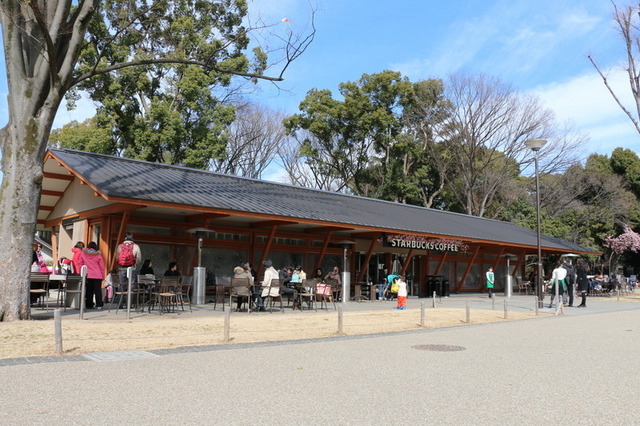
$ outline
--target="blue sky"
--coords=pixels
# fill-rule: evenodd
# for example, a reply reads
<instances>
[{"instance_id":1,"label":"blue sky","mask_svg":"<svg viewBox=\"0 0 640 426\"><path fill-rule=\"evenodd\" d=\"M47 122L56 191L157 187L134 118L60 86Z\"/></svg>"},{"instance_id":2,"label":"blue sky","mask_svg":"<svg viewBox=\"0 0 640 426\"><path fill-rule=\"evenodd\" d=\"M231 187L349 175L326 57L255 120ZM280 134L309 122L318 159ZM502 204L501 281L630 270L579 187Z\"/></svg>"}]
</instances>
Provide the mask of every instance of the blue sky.
<instances>
[{"instance_id":1,"label":"blue sky","mask_svg":"<svg viewBox=\"0 0 640 426\"><path fill-rule=\"evenodd\" d=\"M621 65L624 58L623 46L612 22L611 3L604 0L531 0L527 1L487 0L396 0L392 2L377 0L310 0L317 9L316 21L317 37L304 55L291 65L278 91L270 83L261 82L252 98L292 115L309 89L330 89L335 95L340 82L357 80L363 73L374 73L389 69L399 71L413 81L429 78L444 78L460 69L494 75L521 91L539 96L545 105L554 111L560 121L569 120L589 136L583 153L609 154L618 146L638 151L640 137L609 95L586 56L590 53L609 74L612 81L630 104L632 100ZM271 31L303 31L308 24L310 2L306 0L249 0L253 18L259 15L269 22L279 22ZM59 111L54 128L74 119L81 121L93 113L87 103L74 111L67 111L63 104ZM7 122L6 93L6 77L3 71L0 76L0 126ZM280 22L287 17L291 22Z\"/></svg>"}]
</instances>

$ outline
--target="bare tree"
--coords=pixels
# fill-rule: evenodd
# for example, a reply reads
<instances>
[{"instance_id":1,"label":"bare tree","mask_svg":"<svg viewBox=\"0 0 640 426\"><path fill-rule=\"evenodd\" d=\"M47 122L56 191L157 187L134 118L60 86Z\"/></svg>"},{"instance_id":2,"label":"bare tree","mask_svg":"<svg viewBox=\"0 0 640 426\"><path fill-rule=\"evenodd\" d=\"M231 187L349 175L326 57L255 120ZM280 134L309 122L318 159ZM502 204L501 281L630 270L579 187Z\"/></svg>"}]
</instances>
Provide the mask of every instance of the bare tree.
<instances>
[{"instance_id":1,"label":"bare tree","mask_svg":"<svg viewBox=\"0 0 640 426\"><path fill-rule=\"evenodd\" d=\"M449 98L454 104L451 120L448 151L457 164L456 177L448 182L451 194L457 198L460 205L467 214L482 216L488 215L497 216L497 211L488 210L499 200L509 184L532 160L532 152L523 144L526 140L536 138L548 139L551 143L543 150L543 173L563 170L575 161L576 148L583 139L581 135L558 126L551 111L543 107L536 98L518 93L510 86L495 78L482 75L455 74L451 77L447 87Z\"/></svg>"},{"instance_id":2,"label":"bare tree","mask_svg":"<svg viewBox=\"0 0 640 426\"><path fill-rule=\"evenodd\" d=\"M625 44L626 54L626 65L625 70L628 75L630 87L635 103L635 113L632 113L621 101L619 97L615 92L609 82L607 74L599 67L594 59L591 55L587 56L590 61L603 80L603 82L615 101L631 121L635 127L637 132L640 133L640 70L638 61L640 60L640 3L620 8L612 1L614 13L613 18L617 26L621 36Z\"/></svg>"},{"instance_id":3,"label":"bare tree","mask_svg":"<svg viewBox=\"0 0 640 426\"><path fill-rule=\"evenodd\" d=\"M211 162L210 169L214 171L252 178L261 178L263 173L277 157L279 147L286 137L283 123L284 113L273 110L261 105L253 104L237 105L236 118L230 129L230 134L226 148L226 153L223 159Z\"/></svg>"},{"instance_id":4,"label":"bare tree","mask_svg":"<svg viewBox=\"0 0 640 426\"><path fill-rule=\"evenodd\" d=\"M241 24L246 9L238 2L227 0L184 2L162 0L143 2L110 2L95 0L3 0L0 4L0 22L2 26L5 60L7 69L9 122L0 131L3 179L0 188L0 247L10 268L0 268L0 320L28 319L30 315L29 298L29 266L43 173L42 164L50 131L58 108L65 96L74 86L90 78L124 68L157 64L176 64L200 66L213 73L281 82L283 72L292 60L299 56L313 40L315 28L297 44L292 34L285 38L280 73L275 77L265 76L266 59L263 51L256 50L255 67L240 53L248 46L248 30ZM171 24L194 17L194 13L213 21L208 34L196 34L207 42L191 43L194 34L172 30Z\"/></svg>"},{"instance_id":5,"label":"bare tree","mask_svg":"<svg viewBox=\"0 0 640 426\"><path fill-rule=\"evenodd\" d=\"M341 178L323 162L311 161L305 156L304 152L311 147L315 146L313 134L299 129L295 135L288 138L287 142L280 147L279 152L279 156L283 167L287 174L290 183L299 186L330 191L338 191L345 186Z\"/></svg>"}]
</instances>

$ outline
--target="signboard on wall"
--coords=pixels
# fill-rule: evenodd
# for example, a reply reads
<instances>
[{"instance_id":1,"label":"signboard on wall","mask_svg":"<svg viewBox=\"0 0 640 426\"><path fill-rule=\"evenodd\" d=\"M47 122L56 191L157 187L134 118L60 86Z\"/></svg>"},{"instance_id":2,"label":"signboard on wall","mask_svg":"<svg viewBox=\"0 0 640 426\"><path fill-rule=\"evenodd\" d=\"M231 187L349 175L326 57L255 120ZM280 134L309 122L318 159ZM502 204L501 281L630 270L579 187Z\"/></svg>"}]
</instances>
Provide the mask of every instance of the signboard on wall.
<instances>
[{"instance_id":1,"label":"signboard on wall","mask_svg":"<svg viewBox=\"0 0 640 426\"><path fill-rule=\"evenodd\" d=\"M388 236L385 234L382 239L382 243L383 247L424 250L430 250L448 252L461 252L466 251L466 247L459 241L444 239L435 239L412 235L407 235L397 234Z\"/></svg>"}]
</instances>

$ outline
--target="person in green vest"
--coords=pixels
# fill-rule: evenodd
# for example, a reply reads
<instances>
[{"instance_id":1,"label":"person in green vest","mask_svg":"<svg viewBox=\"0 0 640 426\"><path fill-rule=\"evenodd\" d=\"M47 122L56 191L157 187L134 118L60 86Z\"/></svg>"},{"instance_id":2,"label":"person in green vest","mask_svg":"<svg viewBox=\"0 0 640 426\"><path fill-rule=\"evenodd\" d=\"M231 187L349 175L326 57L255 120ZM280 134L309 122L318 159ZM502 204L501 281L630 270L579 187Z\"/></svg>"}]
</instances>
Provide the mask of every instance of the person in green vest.
<instances>
[{"instance_id":1,"label":"person in green vest","mask_svg":"<svg viewBox=\"0 0 640 426\"><path fill-rule=\"evenodd\" d=\"M489 267L486 273L486 286L489 294L489 298L493 297L492 291L494 287L495 275L494 277L493 267Z\"/></svg>"}]
</instances>

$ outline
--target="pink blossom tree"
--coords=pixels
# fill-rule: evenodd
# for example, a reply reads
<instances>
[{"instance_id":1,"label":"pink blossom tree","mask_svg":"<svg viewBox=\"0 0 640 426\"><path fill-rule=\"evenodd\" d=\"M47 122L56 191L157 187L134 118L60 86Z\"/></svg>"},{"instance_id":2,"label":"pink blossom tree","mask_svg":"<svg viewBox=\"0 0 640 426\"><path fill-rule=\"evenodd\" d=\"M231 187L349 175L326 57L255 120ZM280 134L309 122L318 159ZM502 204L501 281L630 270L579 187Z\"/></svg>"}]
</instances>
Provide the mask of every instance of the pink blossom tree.
<instances>
[{"instance_id":1,"label":"pink blossom tree","mask_svg":"<svg viewBox=\"0 0 640 426\"><path fill-rule=\"evenodd\" d=\"M623 233L616 237L606 237L604 240L604 246L611 250L609 257L609 273L611 276L612 264L617 263L624 252L628 251L637 252L640 250L640 234L635 232L627 225L625 224ZM616 262L613 262L614 258Z\"/></svg>"}]
</instances>

